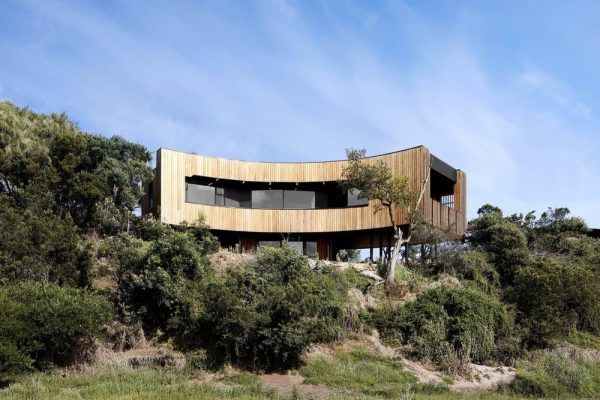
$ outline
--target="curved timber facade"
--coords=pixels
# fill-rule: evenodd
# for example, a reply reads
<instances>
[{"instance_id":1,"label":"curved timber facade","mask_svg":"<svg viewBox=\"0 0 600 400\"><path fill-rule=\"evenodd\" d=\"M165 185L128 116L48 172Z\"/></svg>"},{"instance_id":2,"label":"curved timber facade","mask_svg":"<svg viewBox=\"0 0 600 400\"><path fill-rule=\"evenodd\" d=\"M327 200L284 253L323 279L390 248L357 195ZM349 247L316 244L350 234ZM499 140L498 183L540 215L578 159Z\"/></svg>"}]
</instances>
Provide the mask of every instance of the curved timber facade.
<instances>
[{"instance_id":1,"label":"curved timber facade","mask_svg":"<svg viewBox=\"0 0 600 400\"><path fill-rule=\"evenodd\" d=\"M392 231L387 211L375 212L375 201L361 200L357 193L341 191L338 184L347 160L336 161L293 163L252 162L209 157L159 148L156 158L155 178L146 187L147 194L142 203L142 213L152 213L164 223L174 224L191 223L202 216L224 245L250 251L262 243L272 245L278 240L301 243L304 252L311 256L316 243L319 258L333 258L337 250L347 248L383 248L390 244ZM459 236L463 234L466 226L466 175L433 156L425 146L369 157L363 161L370 163L381 161L389 165L394 174L408 177L411 188L416 191L431 172L421 207L425 217L433 225ZM400 209L395 209L396 218L401 225L407 221Z\"/></svg>"}]
</instances>

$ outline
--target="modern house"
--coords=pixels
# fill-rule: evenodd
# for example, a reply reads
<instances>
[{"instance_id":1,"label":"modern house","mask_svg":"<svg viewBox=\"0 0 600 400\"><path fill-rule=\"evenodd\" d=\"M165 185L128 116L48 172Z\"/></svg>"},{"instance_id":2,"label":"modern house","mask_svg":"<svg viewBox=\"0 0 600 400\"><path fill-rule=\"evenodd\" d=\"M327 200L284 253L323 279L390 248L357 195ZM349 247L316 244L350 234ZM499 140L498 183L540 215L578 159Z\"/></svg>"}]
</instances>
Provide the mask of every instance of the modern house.
<instances>
[{"instance_id":1,"label":"modern house","mask_svg":"<svg viewBox=\"0 0 600 400\"><path fill-rule=\"evenodd\" d=\"M210 157L164 149L158 149L154 179L146 185L146 195L142 202L143 214L152 213L164 223L173 224L192 223L202 215L224 247L234 247L244 252L251 252L261 246L279 246L283 239L306 255L323 259L334 259L340 249L369 249L372 260L374 248L380 253L391 245L393 232L388 213L384 211L375 212L375 202L360 198L357 190L345 191L340 188L339 181L347 161L301 162L279 163L232 160ZM433 225L458 236L463 235L466 225L466 175L432 155L425 146L418 147L365 158L366 163L382 161L390 166L394 174L406 176L414 191L419 191L422 182L431 174L421 206L424 217ZM397 220L404 225L407 221L401 210L395 209Z\"/></svg>"}]
</instances>

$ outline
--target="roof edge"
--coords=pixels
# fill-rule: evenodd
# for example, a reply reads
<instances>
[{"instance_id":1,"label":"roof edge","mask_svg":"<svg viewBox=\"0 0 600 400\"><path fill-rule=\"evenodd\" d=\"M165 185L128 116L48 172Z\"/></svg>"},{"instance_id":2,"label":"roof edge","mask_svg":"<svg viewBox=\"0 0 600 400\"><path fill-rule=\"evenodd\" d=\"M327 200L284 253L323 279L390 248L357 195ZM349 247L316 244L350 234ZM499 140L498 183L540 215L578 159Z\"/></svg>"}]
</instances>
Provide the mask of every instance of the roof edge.
<instances>
[{"instance_id":1,"label":"roof edge","mask_svg":"<svg viewBox=\"0 0 600 400\"><path fill-rule=\"evenodd\" d=\"M199 154L194 152L189 152L171 149L170 148L160 147L156 152L158 153L159 151L164 150L180 153L205 157L230 161L252 162L255 163L280 164L299 164L322 163L326 163L343 162L348 160L346 159L333 160L317 161L259 161L251 160L233 159L222 157L217 157ZM368 156L365 157L366 159L380 157L392 154L399 153L412 150L419 148L424 148L430 150L424 145L419 145L408 148L380 154Z\"/></svg>"}]
</instances>

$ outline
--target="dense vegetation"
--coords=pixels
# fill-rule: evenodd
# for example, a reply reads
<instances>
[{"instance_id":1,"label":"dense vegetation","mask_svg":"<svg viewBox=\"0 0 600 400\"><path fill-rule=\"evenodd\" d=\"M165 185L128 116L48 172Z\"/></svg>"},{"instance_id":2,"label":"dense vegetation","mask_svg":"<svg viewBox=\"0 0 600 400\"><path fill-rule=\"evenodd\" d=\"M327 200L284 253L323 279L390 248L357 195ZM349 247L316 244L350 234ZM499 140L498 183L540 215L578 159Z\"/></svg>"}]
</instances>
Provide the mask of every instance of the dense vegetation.
<instances>
[{"instance_id":1,"label":"dense vegetation","mask_svg":"<svg viewBox=\"0 0 600 400\"><path fill-rule=\"evenodd\" d=\"M600 240L588 237L586 224L565 208L549 209L538 217L533 213L505 216L497 206L485 205L471 222L463 241L453 241L423 224L414 228L413 237L423 245L409 247L406 264L392 284L378 285L356 273L311 263L290 248L264 249L243 267L214 268L209 257L220 246L202 219L181 227L166 226L150 218L141 219L136 211L142 192L141 182L151 176L149 152L142 146L117 137L108 138L83 132L64 115L43 115L0 102L0 376L1 386L18 379L26 372L50 369L89 359L100 340L122 349L134 347L140 332L155 343L162 343L188 354L188 364L195 368L214 369L230 363L246 370L263 371L299 367L311 382L352 390L367 396L399 396L408 386L415 387L415 377L401 368L401 362L354 349L304 364L301 356L312 343L333 342L376 327L384 343L402 350L405 356L431 363L451 375L468 374L469 362L515 365L520 371L514 384L503 391L546 396L599 396L598 362L558 351L564 343L600 351ZM352 303L349 292L376 297L377 305L367 308ZM148 378L166 381L178 391L182 384L179 377ZM255 387L238 395L273 396ZM359 253L350 249L341 254L345 260L356 261ZM202 395L228 396L205 389ZM381 377L396 382L386 387ZM114 379L129 379L127 373Z\"/></svg>"}]
</instances>

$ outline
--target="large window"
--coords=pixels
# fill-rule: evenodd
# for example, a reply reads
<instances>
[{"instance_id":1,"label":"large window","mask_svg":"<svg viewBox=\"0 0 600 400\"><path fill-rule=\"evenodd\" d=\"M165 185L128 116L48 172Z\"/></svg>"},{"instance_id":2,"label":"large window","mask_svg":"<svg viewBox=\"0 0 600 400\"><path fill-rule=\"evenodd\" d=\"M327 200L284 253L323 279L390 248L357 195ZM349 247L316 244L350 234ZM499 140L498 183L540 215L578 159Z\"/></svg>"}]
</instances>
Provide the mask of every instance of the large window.
<instances>
[{"instance_id":1,"label":"large window","mask_svg":"<svg viewBox=\"0 0 600 400\"><path fill-rule=\"evenodd\" d=\"M283 190L253 190L252 193L252 208L273 209L283 209Z\"/></svg>"},{"instance_id":2,"label":"large window","mask_svg":"<svg viewBox=\"0 0 600 400\"><path fill-rule=\"evenodd\" d=\"M317 242L315 241L306 241L305 244L305 254L310 257L316 257L317 255Z\"/></svg>"},{"instance_id":3,"label":"large window","mask_svg":"<svg viewBox=\"0 0 600 400\"><path fill-rule=\"evenodd\" d=\"M324 182L286 182L275 182L271 183L238 181L197 176L186 177L185 194L185 201L191 203L241 208L272 209L320 209L367 205L369 200L359 198L361 193L357 190L344 191L336 181Z\"/></svg>"},{"instance_id":4,"label":"large window","mask_svg":"<svg viewBox=\"0 0 600 400\"><path fill-rule=\"evenodd\" d=\"M213 186L199 185L201 184L186 183L186 202L199 204L203 204L212 205L216 204L215 199L215 189Z\"/></svg>"},{"instance_id":5,"label":"large window","mask_svg":"<svg viewBox=\"0 0 600 400\"><path fill-rule=\"evenodd\" d=\"M288 241L287 244L290 248L295 249L298 253L302 255L303 253L303 242L301 241Z\"/></svg>"},{"instance_id":6,"label":"large window","mask_svg":"<svg viewBox=\"0 0 600 400\"><path fill-rule=\"evenodd\" d=\"M248 190L239 189L235 188L225 188L225 206L234 207L246 208L250 208L251 204L251 192Z\"/></svg>"},{"instance_id":7,"label":"large window","mask_svg":"<svg viewBox=\"0 0 600 400\"><path fill-rule=\"evenodd\" d=\"M315 208L315 191L286 190L285 190L284 193L284 209L311 209Z\"/></svg>"},{"instance_id":8,"label":"large window","mask_svg":"<svg viewBox=\"0 0 600 400\"><path fill-rule=\"evenodd\" d=\"M259 241L258 243L258 247L272 247L279 248L281 244L281 242L279 241Z\"/></svg>"},{"instance_id":9,"label":"large window","mask_svg":"<svg viewBox=\"0 0 600 400\"><path fill-rule=\"evenodd\" d=\"M350 189L347 194L347 205L350 206L356 206L367 205L368 203L368 199L366 198L361 198L361 191L357 189Z\"/></svg>"}]
</instances>

